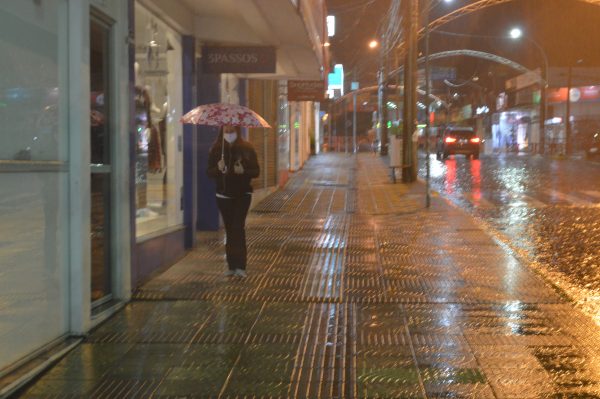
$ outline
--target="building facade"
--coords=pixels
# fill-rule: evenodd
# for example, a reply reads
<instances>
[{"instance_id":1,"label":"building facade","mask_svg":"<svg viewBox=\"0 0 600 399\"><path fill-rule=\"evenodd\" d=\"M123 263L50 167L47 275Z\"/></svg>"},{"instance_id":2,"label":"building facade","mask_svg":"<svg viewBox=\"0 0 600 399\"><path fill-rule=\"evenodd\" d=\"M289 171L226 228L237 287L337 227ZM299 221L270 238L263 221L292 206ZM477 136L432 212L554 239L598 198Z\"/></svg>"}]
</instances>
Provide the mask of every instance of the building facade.
<instances>
[{"instance_id":1,"label":"building facade","mask_svg":"<svg viewBox=\"0 0 600 399\"><path fill-rule=\"evenodd\" d=\"M531 72L506 81L506 90L497 97L496 112L493 116L493 142L495 151L517 152L522 151L539 152L543 137L544 152L552 154L566 154L568 141L570 153L584 152L593 135L600 129L600 114L598 106L600 102L600 70L596 68L572 67L550 67L548 75L548 87L546 92L544 129L540 130L540 104L542 104L538 81L540 75ZM567 133L567 120L570 128Z\"/></svg>"},{"instance_id":2,"label":"building facade","mask_svg":"<svg viewBox=\"0 0 600 399\"><path fill-rule=\"evenodd\" d=\"M106 308L129 300L131 291L130 201L129 182L129 114L130 94L127 83L129 79L129 3L120 1L80 1L52 0L43 2L10 0L0 3L0 45L5 55L0 61L0 111L2 147L0 158L0 184L2 192L0 203L1 245L0 252L2 319L0 330L0 375L5 375L19 368L32 357L68 336L80 336L107 317Z\"/></svg>"},{"instance_id":3,"label":"building facade","mask_svg":"<svg viewBox=\"0 0 600 399\"><path fill-rule=\"evenodd\" d=\"M288 103L286 96L288 79L323 79L325 8L322 0L304 2L259 0L241 5L232 0L195 2L156 0L53 0L35 1L7 0L0 3L0 46L5 56L0 59L0 137L5 144L0 149L0 276L0 316L0 396L18 387L30 373L29 364L43 352L50 361L78 343L65 344L66 339L82 336L128 303L135 288L146 281L154 273L173 264L196 244L196 231L217 229L220 225L213 184L205 175L208 150L218 134L215 128L180 124L180 116L197 105L218 102L245 104L265 116L274 129L257 129L244 132L257 149L263 174L253 182L258 200L285 183L288 174L301 168L311 152L310 142L316 133L318 108L310 102ZM276 50L276 68L269 73L207 72L202 69L202 49L206 46L271 46Z\"/></svg>"}]
</instances>

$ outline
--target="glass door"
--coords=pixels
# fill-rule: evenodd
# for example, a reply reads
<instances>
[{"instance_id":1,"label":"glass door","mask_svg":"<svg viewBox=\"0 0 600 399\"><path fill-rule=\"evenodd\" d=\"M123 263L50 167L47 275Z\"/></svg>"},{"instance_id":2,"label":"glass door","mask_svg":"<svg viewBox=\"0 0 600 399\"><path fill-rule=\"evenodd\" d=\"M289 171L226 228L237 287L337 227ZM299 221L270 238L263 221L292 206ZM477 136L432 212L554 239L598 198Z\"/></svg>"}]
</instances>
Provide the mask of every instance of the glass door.
<instances>
[{"instance_id":1,"label":"glass door","mask_svg":"<svg viewBox=\"0 0 600 399\"><path fill-rule=\"evenodd\" d=\"M110 32L110 26L98 18L92 16L90 24L90 75L91 97L90 101L91 113L90 133L91 159L91 229L90 233L91 245L91 291L92 307L99 306L112 298L111 259L111 210L112 196L111 189L112 185L111 152L111 124L110 101L111 97L109 69L110 63L110 50L109 46Z\"/></svg>"}]
</instances>

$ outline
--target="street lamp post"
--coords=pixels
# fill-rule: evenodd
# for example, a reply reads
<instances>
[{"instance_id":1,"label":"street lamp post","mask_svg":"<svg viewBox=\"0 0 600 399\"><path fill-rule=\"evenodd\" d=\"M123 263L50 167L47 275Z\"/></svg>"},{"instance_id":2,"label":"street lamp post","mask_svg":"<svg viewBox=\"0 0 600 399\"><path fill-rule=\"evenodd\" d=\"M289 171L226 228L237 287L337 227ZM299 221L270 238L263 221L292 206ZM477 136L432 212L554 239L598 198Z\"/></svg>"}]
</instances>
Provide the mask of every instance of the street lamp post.
<instances>
[{"instance_id":1,"label":"street lamp post","mask_svg":"<svg viewBox=\"0 0 600 399\"><path fill-rule=\"evenodd\" d=\"M343 104L344 114L344 151L346 155L348 152L348 124L349 126L348 120L348 116L346 99L344 99L342 103Z\"/></svg>"},{"instance_id":2,"label":"street lamp post","mask_svg":"<svg viewBox=\"0 0 600 399\"><path fill-rule=\"evenodd\" d=\"M425 135L426 165L426 208L429 208L431 204L430 191L430 172L431 168L430 161L430 68L429 57L430 53L429 44L430 36L429 21L429 6L430 8L429 0L425 0L425 70L424 74L425 80L425 116L426 120Z\"/></svg>"},{"instance_id":3,"label":"street lamp post","mask_svg":"<svg viewBox=\"0 0 600 399\"><path fill-rule=\"evenodd\" d=\"M544 155L545 149L545 140L546 132L545 132L547 92L548 84L549 62L545 50L533 39L527 36L523 36L523 31L519 28L513 28L510 32L510 37L515 40L517 39L524 38L533 44L538 49L542 56L544 62L542 66L540 92L539 128L540 133L539 153Z\"/></svg>"},{"instance_id":4,"label":"street lamp post","mask_svg":"<svg viewBox=\"0 0 600 399\"><path fill-rule=\"evenodd\" d=\"M378 99L378 130L379 151L380 155L384 156L388 154L388 150L387 145L388 141L387 120L387 92L388 80L386 75L387 71L387 54L383 53L387 47L385 35L382 39L383 43L381 47L380 54L379 88Z\"/></svg>"},{"instance_id":5,"label":"street lamp post","mask_svg":"<svg viewBox=\"0 0 600 399\"><path fill-rule=\"evenodd\" d=\"M353 132L352 130L353 136L353 153L356 154L357 152L357 98L356 89L353 94Z\"/></svg>"},{"instance_id":6,"label":"street lamp post","mask_svg":"<svg viewBox=\"0 0 600 399\"><path fill-rule=\"evenodd\" d=\"M430 159L430 104L431 89L430 80L430 64L429 60L430 50L430 33L429 22L430 0L425 0L424 6L425 14L425 33L424 31L425 49L425 116L426 120L425 135L426 165L426 208L429 208L431 204L430 187L431 164ZM444 0L445 3L449 3L454 0Z\"/></svg>"},{"instance_id":7,"label":"street lamp post","mask_svg":"<svg viewBox=\"0 0 600 399\"><path fill-rule=\"evenodd\" d=\"M405 183L411 183L415 181L417 177L417 161L416 153L413 148L412 139L416 127L415 122L417 111L417 77L416 73L417 69L417 64L418 26L420 21L419 8L419 2L416 0L401 2L404 8L403 12L404 32L407 50L404 56L404 74L403 78L404 84L403 96L402 159L402 181Z\"/></svg>"}]
</instances>

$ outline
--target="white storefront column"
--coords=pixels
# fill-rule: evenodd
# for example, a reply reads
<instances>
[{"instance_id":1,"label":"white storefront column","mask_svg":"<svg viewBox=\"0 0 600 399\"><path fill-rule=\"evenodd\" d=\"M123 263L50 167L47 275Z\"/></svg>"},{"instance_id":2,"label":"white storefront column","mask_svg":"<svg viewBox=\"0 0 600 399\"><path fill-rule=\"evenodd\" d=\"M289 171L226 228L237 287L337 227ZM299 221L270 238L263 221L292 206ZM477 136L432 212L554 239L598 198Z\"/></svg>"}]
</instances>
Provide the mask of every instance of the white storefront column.
<instances>
[{"instance_id":1,"label":"white storefront column","mask_svg":"<svg viewBox=\"0 0 600 399\"><path fill-rule=\"evenodd\" d=\"M94 0L90 1L69 2L69 127L69 152L71 156L69 167L70 182L69 187L70 215L70 293L69 328L72 335L84 334L93 326L110 315L112 310L92 318L91 297L91 269L90 218L91 210L90 147L90 134L80 134L90 131L90 103L81 99L90 99L90 20L92 12L110 21L109 62L108 68L110 77L109 88L110 119L111 145L111 228L109 233L111 237L111 284L113 300L120 302L129 301L131 292L130 267L131 254L130 241L129 148L128 21L128 2L112 0Z\"/></svg>"},{"instance_id":2,"label":"white storefront column","mask_svg":"<svg viewBox=\"0 0 600 399\"><path fill-rule=\"evenodd\" d=\"M322 123L320 115L320 103L315 101L314 106L314 115L315 137L315 154L319 154L321 151L322 131L321 127Z\"/></svg>"},{"instance_id":3,"label":"white storefront column","mask_svg":"<svg viewBox=\"0 0 600 399\"><path fill-rule=\"evenodd\" d=\"M69 153L71 158L69 164L69 210L70 214L69 227L69 329L71 334L82 335L89 329L91 318L91 280L90 211L90 134L90 109L89 102L81 99L90 99L89 58L89 36L90 24L89 3L85 1L69 1L68 6L68 23L69 31L68 68L70 80L68 94Z\"/></svg>"},{"instance_id":4,"label":"white storefront column","mask_svg":"<svg viewBox=\"0 0 600 399\"><path fill-rule=\"evenodd\" d=\"M122 303L131 300L131 253L132 249L130 243L131 232L130 189L130 170L129 132L130 128L129 111L131 91L129 81L129 47L130 43L129 30L128 2L121 0L92 0L92 6L113 20L112 25L110 70L111 80L110 85L112 96L110 100L112 105L111 110L113 124L111 128L113 139L111 146L113 178L111 189L113 197L111 213L112 291L114 300ZM93 322L98 323L112 312L103 316L99 315Z\"/></svg>"}]
</instances>

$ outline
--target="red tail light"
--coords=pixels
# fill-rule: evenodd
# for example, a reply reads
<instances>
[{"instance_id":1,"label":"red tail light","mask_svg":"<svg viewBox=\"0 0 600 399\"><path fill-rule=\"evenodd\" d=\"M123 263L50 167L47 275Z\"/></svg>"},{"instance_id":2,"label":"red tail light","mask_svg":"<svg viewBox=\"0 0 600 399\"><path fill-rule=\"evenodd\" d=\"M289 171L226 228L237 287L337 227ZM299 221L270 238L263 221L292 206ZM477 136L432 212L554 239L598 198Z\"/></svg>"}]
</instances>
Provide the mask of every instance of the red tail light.
<instances>
[{"instance_id":1,"label":"red tail light","mask_svg":"<svg viewBox=\"0 0 600 399\"><path fill-rule=\"evenodd\" d=\"M471 138L470 142L471 141L473 143L480 143L480 138L477 137Z\"/></svg>"},{"instance_id":2,"label":"red tail light","mask_svg":"<svg viewBox=\"0 0 600 399\"><path fill-rule=\"evenodd\" d=\"M457 141L457 139L453 137L446 137L445 140L446 143L453 143Z\"/></svg>"}]
</instances>

